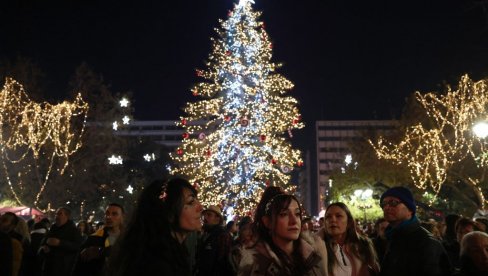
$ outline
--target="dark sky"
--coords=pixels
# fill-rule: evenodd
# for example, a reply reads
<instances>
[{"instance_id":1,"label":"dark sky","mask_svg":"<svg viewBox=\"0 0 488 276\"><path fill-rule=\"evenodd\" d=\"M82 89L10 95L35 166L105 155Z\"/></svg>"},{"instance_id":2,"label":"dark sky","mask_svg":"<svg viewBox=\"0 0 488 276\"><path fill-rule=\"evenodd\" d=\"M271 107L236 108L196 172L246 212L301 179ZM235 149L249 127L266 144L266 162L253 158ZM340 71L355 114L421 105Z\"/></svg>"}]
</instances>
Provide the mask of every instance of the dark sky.
<instances>
[{"instance_id":1,"label":"dark sky","mask_svg":"<svg viewBox=\"0 0 488 276\"><path fill-rule=\"evenodd\" d=\"M296 85L291 94L298 99L308 130L313 129L315 120L356 119L389 119L399 115L406 96L416 90L425 91L439 90L444 82L456 84L462 74L469 73L475 80L488 75L488 24L482 0L411 0L407 1L377 0L255 0L254 8L263 12L262 18L273 43L274 61L284 63L279 71ZM49 80L49 94L64 95L69 77L80 62L85 61L109 83L115 92L131 90L134 94L135 118L142 120L169 120L178 118L185 103L196 99L188 89L196 82L195 69L203 67L210 50L210 37L216 35L214 29L233 6L234 0L112 1L24 1L2 1L0 9L0 57L28 56L37 62Z\"/></svg>"}]
</instances>

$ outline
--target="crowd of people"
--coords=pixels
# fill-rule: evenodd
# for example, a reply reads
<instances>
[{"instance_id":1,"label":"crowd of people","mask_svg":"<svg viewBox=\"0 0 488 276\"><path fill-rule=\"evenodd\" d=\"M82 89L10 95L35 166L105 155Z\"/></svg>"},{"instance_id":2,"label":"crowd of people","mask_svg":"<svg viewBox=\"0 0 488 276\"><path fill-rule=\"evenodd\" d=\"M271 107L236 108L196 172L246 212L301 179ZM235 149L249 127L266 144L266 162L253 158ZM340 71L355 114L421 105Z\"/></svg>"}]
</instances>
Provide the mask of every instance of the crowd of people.
<instances>
[{"instance_id":1,"label":"crowd of people","mask_svg":"<svg viewBox=\"0 0 488 276\"><path fill-rule=\"evenodd\" d=\"M221 207L213 205L204 208L198 198L198 191L187 181L181 178L173 178L166 181L154 181L143 190L131 215L126 218L124 207L116 203L107 205L103 223L95 230L91 224L83 220L75 224L67 207L57 209L53 223L46 219L33 223L25 221L9 211L0 216L0 275L27 276L69 276L178 275L214 276L223 275L353 275L357 276L382 275L488 275L488 239L486 220L475 220L457 215L447 215L440 224L433 221L420 221L416 212L416 203L410 190L400 186L391 188L382 194L379 204L383 211L383 218L377 220L373 227L360 227L345 203L335 202L327 206L324 217L315 223L310 217L306 217L298 199L280 188L271 186L266 189L254 211L254 216L241 217L226 223Z\"/></svg>"}]
</instances>

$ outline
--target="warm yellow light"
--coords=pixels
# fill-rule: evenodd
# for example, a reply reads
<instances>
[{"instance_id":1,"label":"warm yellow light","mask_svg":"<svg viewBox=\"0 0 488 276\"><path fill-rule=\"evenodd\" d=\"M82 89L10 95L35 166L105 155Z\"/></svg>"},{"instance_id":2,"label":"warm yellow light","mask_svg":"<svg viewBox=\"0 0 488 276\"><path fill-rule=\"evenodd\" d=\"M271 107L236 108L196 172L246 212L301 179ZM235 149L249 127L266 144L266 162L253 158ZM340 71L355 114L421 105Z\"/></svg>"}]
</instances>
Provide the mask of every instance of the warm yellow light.
<instances>
[{"instance_id":1,"label":"warm yellow light","mask_svg":"<svg viewBox=\"0 0 488 276\"><path fill-rule=\"evenodd\" d=\"M41 157L49 163L47 171L42 173L44 179L39 179L41 186L34 203L36 205L48 182L53 167L62 174L68 165L70 156L82 146L81 137L84 132L88 110L88 106L79 93L73 102L64 102L54 105L45 102L39 103L31 101L25 92L23 86L11 78L7 78L4 86L0 93L0 133L1 159L7 181L17 201L21 203L13 185L7 163L18 164L27 158L32 156L36 165ZM20 180L20 175L28 172L19 170L18 175ZM38 170L37 164L32 170ZM22 185L19 179L18 185Z\"/></svg>"}]
</instances>

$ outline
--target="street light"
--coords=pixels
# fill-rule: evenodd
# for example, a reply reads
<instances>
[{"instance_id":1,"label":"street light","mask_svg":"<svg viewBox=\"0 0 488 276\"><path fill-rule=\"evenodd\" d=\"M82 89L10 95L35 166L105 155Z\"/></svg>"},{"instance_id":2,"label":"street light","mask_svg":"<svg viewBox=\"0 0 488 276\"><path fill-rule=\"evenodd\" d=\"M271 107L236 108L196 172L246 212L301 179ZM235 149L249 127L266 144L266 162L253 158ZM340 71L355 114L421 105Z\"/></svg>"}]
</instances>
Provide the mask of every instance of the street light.
<instances>
[{"instance_id":1,"label":"street light","mask_svg":"<svg viewBox=\"0 0 488 276\"><path fill-rule=\"evenodd\" d=\"M473 131L475 135L479 138L486 138L488 135L488 122L487 122L484 121L476 123L473 127Z\"/></svg>"},{"instance_id":2,"label":"street light","mask_svg":"<svg viewBox=\"0 0 488 276\"><path fill-rule=\"evenodd\" d=\"M363 189L358 189L354 191L354 196L358 199L358 203L357 207L362 211L363 211L363 220L366 221L366 210L372 208L373 206L367 201L372 198L373 190L371 189L361 190Z\"/></svg>"}]
</instances>

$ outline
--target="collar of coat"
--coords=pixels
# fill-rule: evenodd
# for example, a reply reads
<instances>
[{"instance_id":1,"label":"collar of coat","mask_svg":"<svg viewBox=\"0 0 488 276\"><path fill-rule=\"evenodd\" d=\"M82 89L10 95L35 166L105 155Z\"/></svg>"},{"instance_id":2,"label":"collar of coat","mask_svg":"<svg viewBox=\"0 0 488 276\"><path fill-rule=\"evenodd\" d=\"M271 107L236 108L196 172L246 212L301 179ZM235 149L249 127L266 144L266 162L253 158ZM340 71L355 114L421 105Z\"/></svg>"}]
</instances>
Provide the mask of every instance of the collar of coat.
<instances>
[{"instance_id":1,"label":"collar of coat","mask_svg":"<svg viewBox=\"0 0 488 276\"><path fill-rule=\"evenodd\" d=\"M283 265L277 256L271 249L268 243L262 241L258 241L253 247L249 248L243 250L242 254L242 258L239 266L243 266L252 265L255 261L255 256L265 256L268 260L269 263L274 262L279 266ZM301 251L300 253L306 261L310 256L314 252L321 258L324 263L325 267L327 267L327 251L324 243L319 236L315 235L311 236L308 234L302 233L300 236Z\"/></svg>"}]
</instances>

